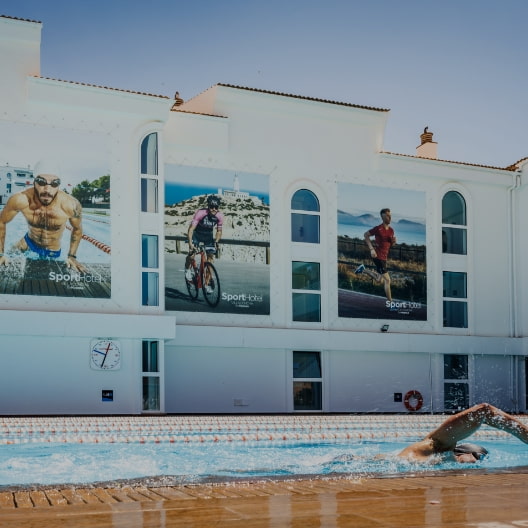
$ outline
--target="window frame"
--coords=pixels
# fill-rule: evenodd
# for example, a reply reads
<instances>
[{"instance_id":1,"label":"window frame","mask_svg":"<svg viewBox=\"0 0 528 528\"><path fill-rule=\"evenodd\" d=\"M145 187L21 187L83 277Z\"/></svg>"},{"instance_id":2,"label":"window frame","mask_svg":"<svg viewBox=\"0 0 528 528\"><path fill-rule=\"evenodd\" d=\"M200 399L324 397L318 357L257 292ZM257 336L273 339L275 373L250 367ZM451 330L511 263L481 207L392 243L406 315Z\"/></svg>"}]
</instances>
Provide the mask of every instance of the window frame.
<instances>
[{"instance_id":1,"label":"window frame","mask_svg":"<svg viewBox=\"0 0 528 528\"><path fill-rule=\"evenodd\" d=\"M315 413L324 411L324 401L325 399L323 378L324 374L323 359L323 355L321 351L317 350L292 350L291 357L292 374L291 377L292 382L291 387L292 406L293 412L306 413ZM315 376L309 377L295 377L294 369L295 357L295 353L318 354L320 374L319 378ZM295 403L296 385L300 384L311 384L313 387L315 383L318 388L318 396L320 401L320 405L318 409L295 408Z\"/></svg>"},{"instance_id":2,"label":"window frame","mask_svg":"<svg viewBox=\"0 0 528 528\"><path fill-rule=\"evenodd\" d=\"M141 355L140 359L141 363L141 412L144 414L163 413L165 409L164 388L164 345L163 341L152 339L146 339L141 342ZM155 395L155 401L157 401L157 407L151 407L145 405L145 397L153 397L150 393L145 394L145 387L150 388L152 381L157 391L157 395ZM145 362L145 353L151 356L155 352L157 370L148 369L149 361ZM155 343L155 350L151 348ZM145 370L144 366L147 366L147 370Z\"/></svg>"},{"instance_id":3,"label":"window frame","mask_svg":"<svg viewBox=\"0 0 528 528\"><path fill-rule=\"evenodd\" d=\"M321 243L321 207L320 200L317 194L311 190L303 187L293 192L290 201L290 238L292 243L305 244L313 244L317 245ZM300 240L296 235L294 239L294 229L302 230L306 227L312 228L313 226L305 226L303 221L297 222L293 220L302 220L304 217L316 219L316 223L317 231L316 236L309 240ZM314 200L317 206L316 209L298 209L294 208L295 195L302 192L310 193Z\"/></svg>"},{"instance_id":4,"label":"window frame","mask_svg":"<svg viewBox=\"0 0 528 528\"><path fill-rule=\"evenodd\" d=\"M316 261L307 261L291 260L291 317L293 322L300 323L321 323L322 317L322 306L321 283L321 263ZM295 264L303 264L317 266L317 276L318 288L308 287L303 288L296 284L295 283L295 278L294 268ZM295 308L296 304L296 299L304 298L308 299L311 298L318 301L318 319L296 318L296 312ZM303 316L310 312L303 311Z\"/></svg>"},{"instance_id":5,"label":"window frame","mask_svg":"<svg viewBox=\"0 0 528 528\"><path fill-rule=\"evenodd\" d=\"M160 174L160 133L156 130L147 130L140 140L138 149L139 157L138 161L139 167L140 218L142 226L140 240L140 303L142 308L146 310L162 310L163 296L162 254L163 244L163 194L161 186L162 178ZM149 257L145 263L145 237L157 237L157 254L154 258L154 264Z\"/></svg>"}]
</instances>

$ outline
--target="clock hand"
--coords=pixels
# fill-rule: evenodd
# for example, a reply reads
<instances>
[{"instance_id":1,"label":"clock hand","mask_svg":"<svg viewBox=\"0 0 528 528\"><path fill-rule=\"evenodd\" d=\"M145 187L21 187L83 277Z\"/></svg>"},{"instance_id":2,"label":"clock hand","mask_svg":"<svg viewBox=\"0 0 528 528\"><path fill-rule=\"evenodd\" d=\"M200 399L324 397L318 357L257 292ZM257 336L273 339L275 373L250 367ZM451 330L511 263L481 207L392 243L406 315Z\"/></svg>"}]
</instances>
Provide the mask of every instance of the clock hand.
<instances>
[{"instance_id":1,"label":"clock hand","mask_svg":"<svg viewBox=\"0 0 528 528\"><path fill-rule=\"evenodd\" d=\"M105 362L109 351L111 346L109 342L106 349L106 353L105 351L104 356L105 356L101 364L101 368L102 368Z\"/></svg>"}]
</instances>

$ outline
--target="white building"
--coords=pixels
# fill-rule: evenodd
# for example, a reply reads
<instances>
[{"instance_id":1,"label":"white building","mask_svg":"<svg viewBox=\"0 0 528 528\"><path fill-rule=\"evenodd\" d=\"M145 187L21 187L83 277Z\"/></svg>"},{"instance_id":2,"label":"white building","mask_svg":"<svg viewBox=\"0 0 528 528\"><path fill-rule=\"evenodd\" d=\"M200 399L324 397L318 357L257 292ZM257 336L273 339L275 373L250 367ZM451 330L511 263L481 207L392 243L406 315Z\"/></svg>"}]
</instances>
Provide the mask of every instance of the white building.
<instances>
[{"instance_id":1,"label":"white building","mask_svg":"<svg viewBox=\"0 0 528 528\"><path fill-rule=\"evenodd\" d=\"M219 84L188 101L47 78L40 71L40 23L0 16L0 64L4 73L0 91L1 166L32 167L44 157L55 157L83 206L83 238L75 255L84 270L74 274L66 265L72 230L63 230L60 257L37 260L34 254L9 251L12 244L50 226L33 222L22 212L5 224L6 240L0 251L10 261L0 268L0 300L1 414L234 413L346 412L444 412L485 400L509 411L527 411L527 280L528 241L521 234L527 217L526 158L504 169L437 159L437 146L426 129L415 155L388 153L382 149L387 110ZM216 260L218 304L210 307L201 291L194 300L184 278L188 223L205 195L232 188L235 173L240 201L225 207L221 257ZM397 244L388 252L393 302L387 302L385 289L354 270L361 264L373 269L362 233L380 222L379 209L390 207ZM108 215L93 207L93 192L104 193L108 175L112 188ZM36 201L37 183L27 191Z\"/></svg>"}]
</instances>

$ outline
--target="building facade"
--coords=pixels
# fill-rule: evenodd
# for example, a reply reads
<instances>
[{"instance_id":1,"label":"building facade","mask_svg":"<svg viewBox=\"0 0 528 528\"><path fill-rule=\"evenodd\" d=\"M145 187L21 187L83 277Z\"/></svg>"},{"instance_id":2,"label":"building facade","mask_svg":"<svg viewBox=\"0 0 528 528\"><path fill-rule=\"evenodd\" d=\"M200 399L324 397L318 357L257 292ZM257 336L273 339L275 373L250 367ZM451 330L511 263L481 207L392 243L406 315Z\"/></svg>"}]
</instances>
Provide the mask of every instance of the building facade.
<instances>
[{"instance_id":1,"label":"building facade","mask_svg":"<svg viewBox=\"0 0 528 528\"><path fill-rule=\"evenodd\" d=\"M528 250L522 227L526 213L526 158L504 169L437 159L432 133L425 129L413 156L386 152L382 146L388 110L220 84L187 101L47 78L40 73L41 23L0 16L0 61L6 74L0 90L0 242L0 354L3 359L0 414L277 413L306 412L451 412L484 400L516 413L527 410L527 271L523 266ZM184 275L189 263L188 229L194 215L212 194L220 199L221 237L213 272L204 265L202 286ZM382 223L381 209L389 208L395 241L364 234ZM388 245L387 271L379 282L366 237L377 251ZM8 167L28 171L24 188L8 187ZM32 245L36 235L60 243L60 256ZM47 207L40 202L42 190L59 193ZM76 247L79 230L76 203L82 210L82 238Z\"/></svg>"}]
</instances>

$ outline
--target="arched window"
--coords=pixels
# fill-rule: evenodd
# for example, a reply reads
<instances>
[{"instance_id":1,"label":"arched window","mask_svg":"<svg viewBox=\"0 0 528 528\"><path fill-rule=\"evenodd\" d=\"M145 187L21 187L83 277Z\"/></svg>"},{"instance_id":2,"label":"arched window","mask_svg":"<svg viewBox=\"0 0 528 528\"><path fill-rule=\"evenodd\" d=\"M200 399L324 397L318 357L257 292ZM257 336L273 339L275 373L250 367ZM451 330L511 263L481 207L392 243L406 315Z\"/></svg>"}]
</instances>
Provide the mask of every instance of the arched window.
<instances>
[{"instance_id":1,"label":"arched window","mask_svg":"<svg viewBox=\"0 0 528 528\"><path fill-rule=\"evenodd\" d=\"M443 196L442 203L442 252L446 254L459 255L463 256L467 255L467 219L466 202L463 196L457 191L449 191ZM454 271L453 268L443 269L443 326L454 328L468 328L467 273L461 270Z\"/></svg>"},{"instance_id":2,"label":"arched window","mask_svg":"<svg viewBox=\"0 0 528 528\"><path fill-rule=\"evenodd\" d=\"M461 194L455 191L449 191L444 196L442 202L442 247L443 253L459 254L463 255L467 255L467 235L466 212L466 204L464 199Z\"/></svg>"},{"instance_id":3,"label":"arched window","mask_svg":"<svg viewBox=\"0 0 528 528\"><path fill-rule=\"evenodd\" d=\"M143 140L141 146L141 174L158 175L158 136L156 132L154 132L147 135Z\"/></svg>"},{"instance_id":4,"label":"arched window","mask_svg":"<svg viewBox=\"0 0 528 528\"><path fill-rule=\"evenodd\" d=\"M291 234L293 242L320 243L320 219L319 210L320 212L319 201L316 195L307 189L302 189L295 192L291 201Z\"/></svg>"},{"instance_id":5,"label":"arched window","mask_svg":"<svg viewBox=\"0 0 528 528\"><path fill-rule=\"evenodd\" d=\"M158 213L159 209L158 198L158 135L155 131L147 135L142 141L140 147L141 200L141 213ZM142 270L141 274L142 286L142 306L159 306L160 293L159 282L159 244L157 235L144 233L141 240L142 256Z\"/></svg>"}]
</instances>

